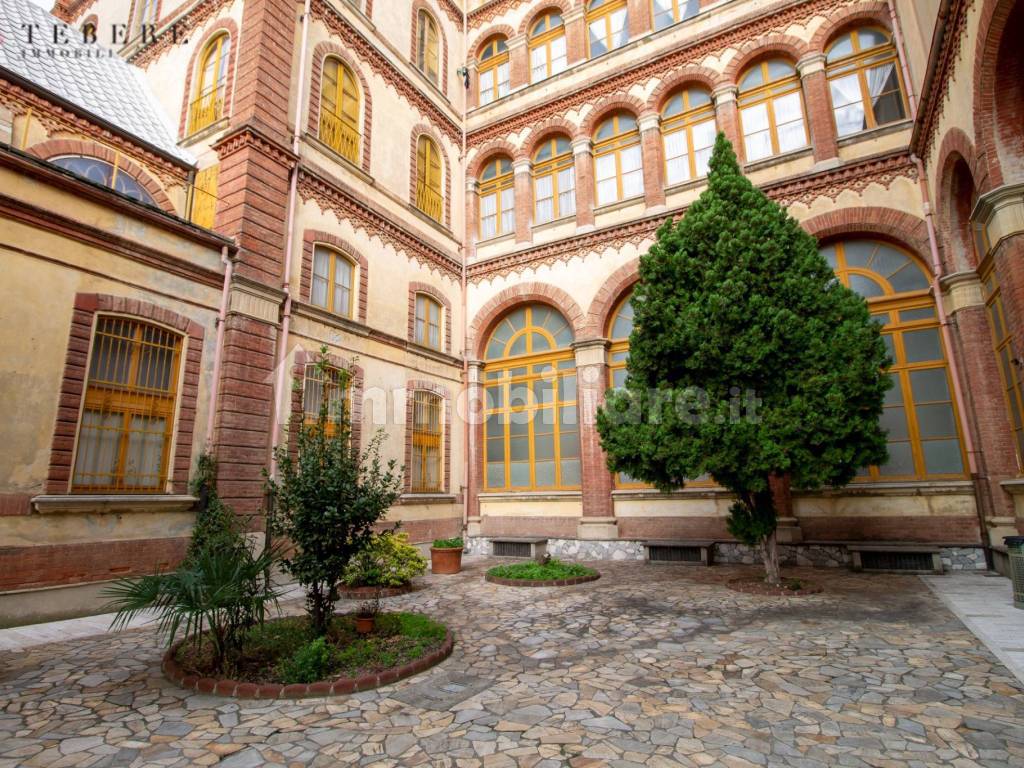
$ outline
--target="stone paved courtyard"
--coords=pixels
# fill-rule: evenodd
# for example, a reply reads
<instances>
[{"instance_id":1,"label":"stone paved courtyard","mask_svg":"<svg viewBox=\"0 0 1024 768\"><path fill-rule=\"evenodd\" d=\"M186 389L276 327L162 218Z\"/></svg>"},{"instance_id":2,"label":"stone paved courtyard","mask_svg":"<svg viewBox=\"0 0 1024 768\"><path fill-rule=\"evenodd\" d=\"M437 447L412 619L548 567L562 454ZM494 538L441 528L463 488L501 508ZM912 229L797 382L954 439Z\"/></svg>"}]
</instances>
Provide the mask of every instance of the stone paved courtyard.
<instances>
[{"instance_id":1,"label":"stone paved courtyard","mask_svg":"<svg viewBox=\"0 0 1024 768\"><path fill-rule=\"evenodd\" d=\"M734 593L723 583L753 569L600 563L601 580L569 589L516 589L483 582L484 560L474 558L459 577L424 577L421 591L387 601L389 606L416 609L443 619L458 633L454 655L427 673L372 692L326 700L246 702L184 692L163 680L158 667L162 651L151 628L0 653L0 766L260 765L616 766L781 765L788 766L1024 766L1024 689L917 577L813 571L827 593L805 598L763 598ZM289 613L302 609L294 599L285 605Z\"/></svg>"}]
</instances>

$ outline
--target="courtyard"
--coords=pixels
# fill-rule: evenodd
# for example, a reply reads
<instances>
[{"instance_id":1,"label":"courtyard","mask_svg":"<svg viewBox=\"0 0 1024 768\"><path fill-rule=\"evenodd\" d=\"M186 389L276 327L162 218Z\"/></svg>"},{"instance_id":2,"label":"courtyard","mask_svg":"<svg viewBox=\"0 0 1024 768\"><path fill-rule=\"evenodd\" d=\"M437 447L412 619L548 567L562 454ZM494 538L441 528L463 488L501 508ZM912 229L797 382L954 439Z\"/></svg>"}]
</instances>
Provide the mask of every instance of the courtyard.
<instances>
[{"instance_id":1,"label":"courtyard","mask_svg":"<svg viewBox=\"0 0 1024 768\"><path fill-rule=\"evenodd\" d=\"M184 691L164 680L159 667L163 650L152 627L0 651L0 767L12 766L363 765L386 766L751 766L1019 766L1024 764L1024 688L923 580L913 576L806 571L826 588L821 595L796 598L762 597L733 592L725 582L759 570L733 566L706 568L601 562L601 580L570 588L516 588L484 583L483 572L494 561L469 557L461 575L422 577L415 593L387 600L387 609L413 608L445 621L457 635L454 654L425 673L372 691L320 700L238 700ZM285 613L302 612L301 597L282 603ZM950 575L947 580L980 578Z\"/></svg>"}]
</instances>

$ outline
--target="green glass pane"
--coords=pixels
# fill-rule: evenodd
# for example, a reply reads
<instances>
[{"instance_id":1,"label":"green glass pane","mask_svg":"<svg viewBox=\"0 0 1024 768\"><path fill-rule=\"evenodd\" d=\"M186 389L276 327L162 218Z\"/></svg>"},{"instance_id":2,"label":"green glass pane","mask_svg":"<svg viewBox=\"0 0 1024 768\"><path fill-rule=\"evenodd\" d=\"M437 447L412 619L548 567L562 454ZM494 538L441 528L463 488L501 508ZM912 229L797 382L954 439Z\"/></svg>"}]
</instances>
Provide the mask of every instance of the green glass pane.
<instances>
[{"instance_id":1,"label":"green glass pane","mask_svg":"<svg viewBox=\"0 0 1024 768\"><path fill-rule=\"evenodd\" d=\"M548 487L556 486L555 473L555 461L543 461L541 462L536 462L534 466L535 484L537 488Z\"/></svg>"},{"instance_id":2,"label":"green glass pane","mask_svg":"<svg viewBox=\"0 0 1024 768\"><path fill-rule=\"evenodd\" d=\"M516 339L508 349L508 356L524 355L527 351L527 338L525 334Z\"/></svg>"},{"instance_id":3,"label":"green glass pane","mask_svg":"<svg viewBox=\"0 0 1024 768\"><path fill-rule=\"evenodd\" d=\"M904 398L901 381L897 374L890 374L890 378L893 382L893 386L887 391L884 400L884 405L888 406L895 405L902 405L904 402Z\"/></svg>"},{"instance_id":4,"label":"green glass pane","mask_svg":"<svg viewBox=\"0 0 1024 768\"><path fill-rule=\"evenodd\" d=\"M577 397L577 382L575 374L574 375L564 376L559 380L559 399L562 401L574 401Z\"/></svg>"},{"instance_id":5,"label":"green glass pane","mask_svg":"<svg viewBox=\"0 0 1024 768\"><path fill-rule=\"evenodd\" d=\"M899 270L889 275L889 281L893 288L897 293L901 292L925 290L929 288L929 279L915 263L908 260L906 265Z\"/></svg>"},{"instance_id":6,"label":"green glass pane","mask_svg":"<svg viewBox=\"0 0 1024 768\"><path fill-rule=\"evenodd\" d=\"M830 268L835 269L837 265L837 260L835 247L831 245L819 249L820 254L824 257Z\"/></svg>"},{"instance_id":7,"label":"green glass pane","mask_svg":"<svg viewBox=\"0 0 1024 768\"><path fill-rule=\"evenodd\" d=\"M500 408L504 406L504 386L498 385L496 386L488 386L485 388L486 398L486 409L492 409Z\"/></svg>"},{"instance_id":8,"label":"green glass pane","mask_svg":"<svg viewBox=\"0 0 1024 768\"><path fill-rule=\"evenodd\" d=\"M947 402L951 399L945 367L910 372L911 387L915 402L919 404L931 402Z\"/></svg>"},{"instance_id":9,"label":"green glass pane","mask_svg":"<svg viewBox=\"0 0 1024 768\"><path fill-rule=\"evenodd\" d=\"M510 478L512 487L525 487L530 485L530 464L525 463L512 463L510 466Z\"/></svg>"},{"instance_id":10,"label":"green glass pane","mask_svg":"<svg viewBox=\"0 0 1024 768\"><path fill-rule=\"evenodd\" d=\"M909 434L905 410L903 407L894 407L890 408L885 408L880 419L880 426L886 431L888 439L893 440L904 440L909 439Z\"/></svg>"},{"instance_id":11,"label":"green glass pane","mask_svg":"<svg viewBox=\"0 0 1024 768\"><path fill-rule=\"evenodd\" d=\"M559 424L560 430L575 430L577 423L577 411L575 405L561 407L559 410Z\"/></svg>"},{"instance_id":12,"label":"green glass pane","mask_svg":"<svg viewBox=\"0 0 1024 768\"><path fill-rule=\"evenodd\" d=\"M885 344L886 350L890 360L895 360L896 355L895 354L894 342L891 334L882 334L883 343Z\"/></svg>"},{"instance_id":13,"label":"green glass pane","mask_svg":"<svg viewBox=\"0 0 1024 768\"><path fill-rule=\"evenodd\" d=\"M578 458L580 453L579 436L575 431L571 433L564 433L559 436L560 459Z\"/></svg>"},{"instance_id":14,"label":"green glass pane","mask_svg":"<svg viewBox=\"0 0 1024 768\"><path fill-rule=\"evenodd\" d=\"M945 403L937 403L915 407L921 439L938 438L947 438L956 437L957 433L953 409L951 404Z\"/></svg>"},{"instance_id":15,"label":"green glass pane","mask_svg":"<svg viewBox=\"0 0 1024 768\"><path fill-rule=\"evenodd\" d=\"M486 418L486 436L489 438L498 438L504 436L504 425L500 415L495 414Z\"/></svg>"},{"instance_id":16,"label":"green glass pane","mask_svg":"<svg viewBox=\"0 0 1024 768\"><path fill-rule=\"evenodd\" d=\"M898 476L915 474L915 469L911 445L907 442L893 442L888 444L889 461L878 468L881 476Z\"/></svg>"},{"instance_id":17,"label":"green glass pane","mask_svg":"<svg viewBox=\"0 0 1024 768\"><path fill-rule=\"evenodd\" d=\"M963 465L959 442L957 439L925 441L922 446L924 455L926 472L930 474L959 474L963 472Z\"/></svg>"},{"instance_id":18,"label":"green glass pane","mask_svg":"<svg viewBox=\"0 0 1024 768\"><path fill-rule=\"evenodd\" d=\"M570 358L571 359L563 360L559 361L557 365L558 370L569 370L575 368L575 360Z\"/></svg>"},{"instance_id":19,"label":"green glass pane","mask_svg":"<svg viewBox=\"0 0 1024 768\"><path fill-rule=\"evenodd\" d=\"M537 332L531 332L532 342L532 352L535 353L547 351L551 349L551 344L545 336Z\"/></svg>"},{"instance_id":20,"label":"green glass pane","mask_svg":"<svg viewBox=\"0 0 1024 768\"><path fill-rule=\"evenodd\" d=\"M561 466L561 483L565 486L574 486L580 484L580 464L578 460L574 459L570 460L563 460L560 462Z\"/></svg>"},{"instance_id":21,"label":"green glass pane","mask_svg":"<svg viewBox=\"0 0 1024 768\"><path fill-rule=\"evenodd\" d=\"M843 251L847 267L860 268L869 268L871 265L871 260L876 251L877 244L871 241L857 240L851 240L843 242Z\"/></svg>"},{"instance_id":22,"label":"green glass pane","mask_svg":"<svg viewBox=\"0 0 1024 768\"><path fill-rule=\"evenodd\" d=\"M497 488L504 487L505 481L505 466L503 462L498 463L487 463L487 486L490 488Z\"/></svg>"},{"instance_id":23,"label":"green glass pane","mask_svg":"<svg viewBox=\"0 0 1024 768\"><path fill-rule=\"evenodd\" d=\"M525 461L529 459L529 446L527 437L516 437L509 440L509 456L512 461Z\"/></svg>"},{"instance_id":24,"label":"green glass pane","mask_svg":"<svg viewBox=\"0 0 1024 768\"><path fill-rule=\"evenodd\" d=\"M535 435L534 440L534 453L536 461L549 460L554 458L554 434L546 434L544 435Z\"/></svg>"},{"instance_id":25,"label":"green glass pane","mask_svg":"<svg viewBox=\"0 0 1024 768\"><path fill-rule=\"evenodd\" d=\"M906 362L923 362L943 359L938 329L934 328L925 329L902 332Z\"/></svg>"},{"instance_id":26,"label":"green glass pane","mask_svg":"<svg viewBox=\"0 0 1024 768\"><path fill-rule=\"evenodd\" d=\"M899 314L900 321L905 322L909 322L918 320L935 319L935 309L931 307L918 308L900 311Z\"/></svg>"},{"instance_id":27,"label":"green glass pane","mask_svg":"<svg viewBox=\"0 0 1024 768\"><path fill-rule=\"evenodd\" d=\"M551 404L553 400L554 389L552 381L536 380L533 383L534 396L538 404Z\"/></svg>"},{"instance_id":28,"label":"green glass pane","mask_svg":"<svg viewBox=\"0 0 1024 768\"><path fill-rule=\"evenodd\" d=\"M487 452L486 457L488 462L503 462L504 458L504 439L491 439L487 441Z\"/></svg>"},{"instance_id":29,"label":"green glass pane","mask_svg":"<svg viewBox=\"0 0 1024 768\"><path fill-rule=\"evenodd\" d=\"M510 385L509 390L509 403L510 407L515 407L528 405L530 401L529 396L530 387L528 382L518 382Z\"/></svg>"},{"instance_id":30,"label":"green glass pane","mask_svg":"<svg viewBox=\"0 0 1024 768\"><path fill-rule=\"evenodd\" d=\"M862 275L852 273L849 277L849 287L863 298L868 299L883 296L885 292L882 285L872 278Z\"/></svg>"}]
</instances>

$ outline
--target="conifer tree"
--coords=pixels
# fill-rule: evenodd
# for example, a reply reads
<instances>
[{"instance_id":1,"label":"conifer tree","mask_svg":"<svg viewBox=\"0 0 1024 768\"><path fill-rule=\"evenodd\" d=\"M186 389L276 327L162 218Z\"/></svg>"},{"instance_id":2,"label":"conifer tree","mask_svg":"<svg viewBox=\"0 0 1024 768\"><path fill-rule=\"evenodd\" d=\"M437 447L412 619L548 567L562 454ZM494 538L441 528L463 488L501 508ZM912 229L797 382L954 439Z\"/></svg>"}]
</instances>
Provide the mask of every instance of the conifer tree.
<instances>
[{"instance_id":1,"label":"conifer tree","mask_svg":"<svg viewBox=\"0 0 1024 768\"><path fill-rule=\"evenodd\" d=\"M885 434L879 424L884 395L891 384L884 370L890 363L879 329L862 298L839 283L809 233L742 175L730 143L719 133L711 159L707 188L679 221L662 224L653 247L640 259L639 280L633 295L634 320L625 388L609 391L597 423L610 468L667 491L680 488L690 479L707 475L737 496L728 519L728 530L742 542L761 548L768 583L779 584L775 508L770 487L771 477L788 476L795 488L808 490L850 483L859 468L886 460Z\"/></svg>"}]
</instances>

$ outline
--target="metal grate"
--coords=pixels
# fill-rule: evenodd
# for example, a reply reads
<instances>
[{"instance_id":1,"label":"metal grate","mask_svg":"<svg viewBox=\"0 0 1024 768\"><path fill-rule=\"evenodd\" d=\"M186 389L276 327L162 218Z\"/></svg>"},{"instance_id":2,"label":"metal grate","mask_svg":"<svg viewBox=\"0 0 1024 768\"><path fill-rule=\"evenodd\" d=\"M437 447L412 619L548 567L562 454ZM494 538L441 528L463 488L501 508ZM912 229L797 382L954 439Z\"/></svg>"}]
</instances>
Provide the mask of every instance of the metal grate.
<instances>
[{"instance_id":1,"label":"metal grate","mask_svg":"<svg viewBox=\"0 0 1024 768\"><path fill-rule=\"evenodd\" d=\"M662 546L651 545L648 547L649 553L649 560L659 562L702 562L702 552L701 547L695 546L672 546L668 545Z\"/></svg>"},{"instance_id":2,"label":"metal grate","mask_svg":"<svg viewBox=\"0 0 1024 768\"><path fill-rule=\"evenodd\" d=\"M494 556L522 558L528 558L532 557L532 548L530 542L494 541L493 544L494 552Z\"/></svg>"},{"instance_id":3,"label":"metal grate","mask_svg":"<svg viewBox=\"0 0 1024 768\"><path fill-rule=\"evenodd\" d=\"M932 554L925 552L891 552L863 551L861 555L862 570L909 571L923 571L932 572L934 568Z\"/></svg>"}]
</instances>

